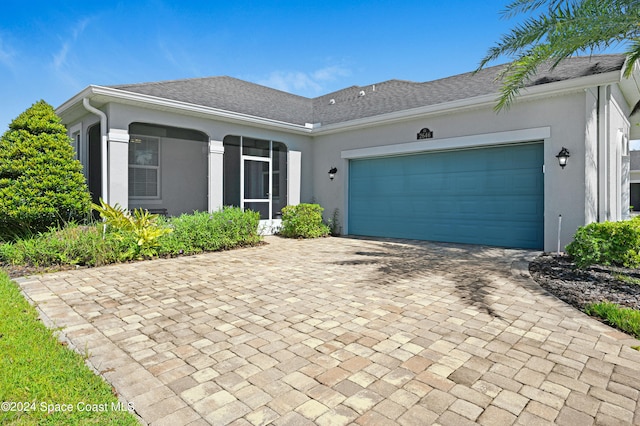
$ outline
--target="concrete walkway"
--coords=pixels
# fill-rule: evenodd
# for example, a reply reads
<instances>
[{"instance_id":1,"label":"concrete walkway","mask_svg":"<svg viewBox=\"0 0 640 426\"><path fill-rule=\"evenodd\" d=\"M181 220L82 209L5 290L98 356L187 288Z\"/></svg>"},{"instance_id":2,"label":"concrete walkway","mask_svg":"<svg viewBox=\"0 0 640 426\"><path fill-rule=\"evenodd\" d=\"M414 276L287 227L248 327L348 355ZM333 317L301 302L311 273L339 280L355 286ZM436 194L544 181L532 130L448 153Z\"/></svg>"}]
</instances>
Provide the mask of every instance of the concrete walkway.
<instances>
[{"instance_id":1,"label":"concrete walkway","mask_svg":"<svg viewBox=\"0 0 640 426\"><path fill-rule=\"evenodd\" d=\"M156 425L312 425L375 425L554 424L587 426L593 424L640 424L640 353L629 347L640 343L558 301L535 284L528 275L526 259L534 252L399 240L373 240L338 238L295 240L267 237L268 245L219 253L49 274L17 280L27 296L38 305L49 324L61 327L72 345L90 354L89 361L135 409L145 423Z\"/></svg>"}]
</instances>

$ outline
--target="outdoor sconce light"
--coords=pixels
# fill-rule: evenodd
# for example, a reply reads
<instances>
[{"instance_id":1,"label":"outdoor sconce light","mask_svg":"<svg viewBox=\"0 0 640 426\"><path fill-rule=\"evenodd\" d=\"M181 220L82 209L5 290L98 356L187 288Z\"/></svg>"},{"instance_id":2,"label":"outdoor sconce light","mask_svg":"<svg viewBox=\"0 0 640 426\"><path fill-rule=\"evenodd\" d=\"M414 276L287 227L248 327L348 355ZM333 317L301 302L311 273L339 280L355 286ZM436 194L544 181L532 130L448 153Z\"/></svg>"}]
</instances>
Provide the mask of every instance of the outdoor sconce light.
<instances>
[{"instance_id":1,"label":"outdoor sconce light","mask_svg":"<svg viewBox=\"0 0 640 426\"><path fill-rule=\"evenodd\" d=\"M333 180L337 172L337 168L336 167L332 167L328 172L330 180Z\"/></svg>"},{"instance_id":2,"label":"outdoor sconce light","mask_svg":"<svg viewBox=\"0 0 640 426\"><path fill-rule=\"evenodd\" d=\"M570 155L569 151L564 147L562 147L562 148L558 155L556 155L556 158L558 158L558 161L561 168L564 168L567 164L568 159Z\"/></svg>"}]
</instances>

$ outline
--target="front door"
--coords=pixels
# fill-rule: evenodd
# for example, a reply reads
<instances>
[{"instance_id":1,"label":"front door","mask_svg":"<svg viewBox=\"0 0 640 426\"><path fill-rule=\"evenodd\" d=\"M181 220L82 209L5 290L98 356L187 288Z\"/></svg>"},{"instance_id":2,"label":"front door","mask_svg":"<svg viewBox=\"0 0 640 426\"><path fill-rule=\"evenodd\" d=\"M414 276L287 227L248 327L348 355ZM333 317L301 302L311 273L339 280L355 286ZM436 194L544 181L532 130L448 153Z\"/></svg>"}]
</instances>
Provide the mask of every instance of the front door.
<instances>
[{"instance_id":1,"label":"front door","mask_svg":"<svg viewBox=\"0 0 640 426\"><path fill-rule=\"evenodd\" d=\"M272 188L271 175L271 159L268 157L259 157L243 155L241 168L241 184L242 192L241 205L243 209L259 212L261 220L268 220L272 219L271 214L272 194L270 188Z\"/></svg>"},{"instance_id":2,"label":"front door","mask_svg":"<svg viewBox=\"0 0 640 426\"><path fill-rule=\"evenodd\" d=\"M223 201L225 206L236 206L258 212L261 220L261 230L266 233L276 232L281 222L282 209L287 205L287 146L283 143L269 140L229 135L224 138L224 156Z\"/></svg>"}]
</instances>

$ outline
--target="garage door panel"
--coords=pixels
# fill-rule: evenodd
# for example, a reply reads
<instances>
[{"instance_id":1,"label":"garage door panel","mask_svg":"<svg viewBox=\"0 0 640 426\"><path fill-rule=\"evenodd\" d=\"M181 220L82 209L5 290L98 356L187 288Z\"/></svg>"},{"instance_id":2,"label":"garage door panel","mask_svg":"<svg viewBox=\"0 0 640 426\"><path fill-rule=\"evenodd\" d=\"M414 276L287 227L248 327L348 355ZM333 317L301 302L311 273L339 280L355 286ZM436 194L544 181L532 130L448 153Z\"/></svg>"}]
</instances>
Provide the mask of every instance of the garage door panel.
<instances>
[{"instance_id":1,"label":"garage door panel","mask_svg":"<svg viewBox=\"0 0 640 426\"><path fill-rule=\"evenodd\" d=\"M529 248L541 248L543 244L543 144L539 143L385 158L352 160L350 164L349 208L349 233L356 235L407 238Z\"/></svg>"}]
</instances>

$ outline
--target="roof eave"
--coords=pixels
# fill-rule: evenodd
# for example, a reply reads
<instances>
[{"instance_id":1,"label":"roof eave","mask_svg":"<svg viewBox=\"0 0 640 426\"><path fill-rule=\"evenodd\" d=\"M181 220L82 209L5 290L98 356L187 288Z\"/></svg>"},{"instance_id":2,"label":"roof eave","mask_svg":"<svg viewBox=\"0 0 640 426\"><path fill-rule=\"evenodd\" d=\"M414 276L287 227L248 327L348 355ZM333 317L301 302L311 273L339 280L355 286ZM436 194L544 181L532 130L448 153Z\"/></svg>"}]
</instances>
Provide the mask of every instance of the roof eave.
<instances>
[{"instance_id":1,"label":"roof eave","mask_svg":"<svg viewBox=\"0 0 640 426\"><path fill-rule=\"evenodd\" d=\"M309 134L312 130L311 126L284 122L231 111L174 100L107 87L91 85L58 107L55 112L62 116L73 107L82 102L83 98L97 99L102 104L114 102L150 107L155 109L171 111L189 115L197 115L224 121L253 125L302 134Z\"/></svg>"},{"instance_id":2,"label":"roof eave","mask_svg":"<svg viewBox=\"0 0 640 426\"><path fill-rule=\"evenodd\" d=\"M426 116L446 114L468 110L495 106L499 96L498 92L485 95L399 111L338 123L321 126L313 130L313 135L325 135L350 130L355 130L373 125L381 125L410 120ZM621 82L621 74L619 70L605 73L532 86L522 90L516 99L515 103L519 103L534 100L552 95L556 95L583 90L588 88L605 84Z\"/></svg>"},{"instance_id":3,"label":"roof eave","mask_svg":"<svg viewBox=\"0 0 640 426\"><path fill-rule=\"evenodd\" d=\"M285 122L194 104L101 86L91 85L58 107L55 112L64 117L65 112L81 103L83 98L96 99L99 103L118 102L183 113L189 115L196 115L225 121L271 128L278 130L307 135L325 135L377 125L382 125L411 120L426 116L439 115L479 108L492 107L496 105L499 94L495 93L443 103L404 110L327 125L303 125ZM625 81L620 70L529 87L521 91L515 103L519 103L585 89L605 84L620 83ZM634 81L628 85L639 90L640 74L634 71Z\"/></svg>"}]
</instances>

